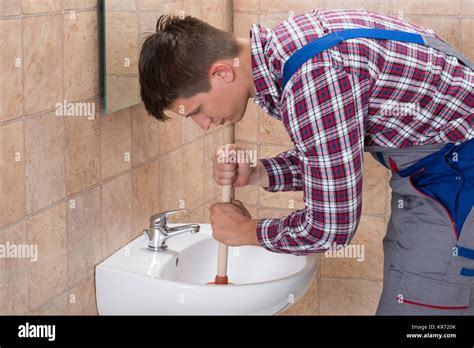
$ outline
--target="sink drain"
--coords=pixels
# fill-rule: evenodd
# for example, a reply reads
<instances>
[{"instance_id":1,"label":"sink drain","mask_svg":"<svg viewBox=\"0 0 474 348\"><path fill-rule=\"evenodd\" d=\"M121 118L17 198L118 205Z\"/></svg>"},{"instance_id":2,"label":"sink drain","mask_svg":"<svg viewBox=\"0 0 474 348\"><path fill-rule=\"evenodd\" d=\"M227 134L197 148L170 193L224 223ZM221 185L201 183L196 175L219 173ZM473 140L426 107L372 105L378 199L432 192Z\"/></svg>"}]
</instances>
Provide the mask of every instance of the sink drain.
<instances>
[{"instance_id":1,"label":"sink drain","mask_svg":"<svg viewBox=\"0 0 474 348\"><path fill-rule=\"evenodd\" d=\"M179 262L179 258L176 258L176 262L175 263L177 268Z\"/></svg>"}]
</instances>

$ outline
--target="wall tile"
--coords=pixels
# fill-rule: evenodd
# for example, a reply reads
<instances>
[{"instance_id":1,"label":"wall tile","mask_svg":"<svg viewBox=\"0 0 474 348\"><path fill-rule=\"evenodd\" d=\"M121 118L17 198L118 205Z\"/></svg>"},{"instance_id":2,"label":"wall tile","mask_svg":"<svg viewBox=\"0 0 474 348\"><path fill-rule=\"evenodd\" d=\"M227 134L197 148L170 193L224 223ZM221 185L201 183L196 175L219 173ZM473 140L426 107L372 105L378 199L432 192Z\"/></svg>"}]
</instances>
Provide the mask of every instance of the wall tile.
<instances>
[{"instance_id":1,"label":"wall tile","mask_svg":"<svg viewBox=\"0 0 474 348\"><path fill-rule=\"evenodd\" d=\"M318 295L319 297L318 288L318 281L317 277L314 277L313 281L310 286L308 290L301 299L293 303L290 307L279 315L316 315L319 313L318 302Z\"/></svg>"},{"instance_id":2,"label":"wall tile","mask_svg":"<svg viewBox=\"0 0 474 348\"><path fill-rule=\"evenodd\" d=\"M273 28L280 24L282 22L288 19L289 19L289 9L287 12L279 13L264 12L260 14L259 19L259 23L262 27L267 28ZM294 12L295 15L299 13L295 12Z\"/></svg>"},{"instance_id":3,"label":"wall tile","mask_svg":"<svg viewBox=\"0 0 474 348\"><path fill-rule=\"evenodd\" d=\"M106 10L115 11L135 11L137 8L136 1L134 0L116 0L112 1L106 1L105 4L105 8Z\"/></svg>"},{"instance_id":4,"label":"wall tile","mask_svg":"<svg viewBox=\"0 0 474 348\"><path fill-rule=\"evenodd\" d=\"M0 36L2 39L2 49L0 52L0 106L0 122L16 118L21 116L23 111L22 80L22 68L21 37L22 33L21 28L21 20L17 19L0 20Z\"/></svg>"},{"instance_id":5,"label":"wall tile","mask_svg":"<svg viewBox=\"0 0 474 348\"><path fill-rule=\"evenodd\" d=\"M470 60L474 61L474 19L470 18L463 18L462 21L462 51Z\"/></svg>"},{"instance_id":6,"label":"wall tile","mask_svg":"<svg viewBox=\"0 0 474 348\"><path fill-rule=\"evenodd\" d=\"M320 315L374 315L378 304L382 289L382 282L375 281L320 278Z\"/></svg>"},{"instance_id":7,"label":"wall tile","mask_svg":"<svg viewBox=\"0 0 474 348\"><path fill-rule=\"evenodd\" d=\"M260 143L281 145L284 144L292 144L291 140L288 134L282 121L280 121L266 114L259 109L259 139Z\"/></svg>"},{"instance_id":8,"label":"wall tile","mask_svg":"<svg viewBox=\"0 0 474 348\"><path fill-rule=\"evenodd\" d=\"M259 208L257 217L258 219L269 218L279 218L284 217L292 213L292 210L288 209L268 208Z\"/></svg>"},{"instance_id":9,"label":"wall tile","mask_svg":"<svg viewBox=\"0 0 474 348\"><path fill-rule=\"evenodd\" d=\"M259 0L234 0L234 5L233 3L234 11L244 11L251 12L258 11L259 4Z\"/></svg>"},{"instance_id":10,"label":"wall tile","mask_svg":"<svg viewBox=\"0 0 474 348\"><path fill-rule=\"evenodd\" d=\"M258 195L259 187L251 185L240 187L234 189L234 197L239 200L246 205L250 204L251 205L257 205L258 199ZM246 150L250 150L257 151L257 148L256 144L245 143L237 141L234 143L241 148ZM257 157L258 159L258 154Z\"/></svg>"},{"instance_id":11,"label":"wall tile","mask_svg":"<svg viewBox=\"0 0 474 348\"><path fill-rule=\"evenodd\" d=\"M67 259L66 236L66 206L64 202L58 205L28 219L27 226L28 240L28 244L37 245L38 251L38 258L37 262L29 262L29 290L30 309L34 309L49 300L61 293L67 287Z\"/></svg>"},{"instance_id":12,"label":"wall tile","mask_svg":"<svg viewBox=\"0 0 474 348\"><path fill-rule=\"evenodd\" d=\"M203 17L203 0L183 0L180 2L163 2L163 6L165 13L169 11L177 12L180 11L179 5L186 15L190 15L194 17L202 19Z\"/></svg>"},{"instance_id":13,"label":"wall tile","mask_svg":"<svg viewBox=\"0 0 474 348\"><path fill-rule=\"evenodd\" d=\"M64 10L74 9L95 8L99 7L98 6L98 1L96 0L63 0Z\"/></svg>"},{"instance_id":14,"label":"wall tile","mask_svg":"<svg viewBox=\"0 0 474 348\"><path fill-rule=\"evenodd\" d=\"M64 88L65 100L72 101L87 99L99 95L99 58L98 25L97 21L98 17L98 11L89 11L87 12L81 12L65 13L64 18L64 66L67 67L64 72Z\"/></svg>"},{"instance_id":15,"label":"wall tile","mask_svg":"<svg viewBox=\"0 0 474 348\"><path fill-rule=\"evenodd\" d=\"M26 119L25 126L26 178L26 182L27 212L29 213L45 207L65 197L65 136L64 117L55 115L55 113L47 114Z\"/></svg>"},{"instance_id":16,"label":"wall tile","mask_svg":"<svg viewBox=\"0 0 474 348\"><path fill-rule=\"evenodd\" d=\"M462 15L468 16L466 15L473 16L474 14L474 1L470 0L462 0Z\"/></svg>"},{"instance_id":17,"label":"wall tile","mask_svg":"<svg viewBox=\"0 0 474 348\"><path fill-rule=\"evenodd\" d=\"M192 210L199 206L202 202L204 197L203 188L203 139L201 138L194 142L184 146L182 150L183 172L183 190L185 207Z\"/></svg>"},{"instance_id":18,"label":"wall tile","mask_svg":"<svg viewBox=\"0 0 474 348\"><path fill-rule=\"evenodd\" d=\"M187 143L192 141L204 134L204 132L200 126L190 119L187 119L182 121L182 139L183 143Z\"/></svg>"},{"instance_id":19,"label":"wall tile","mask_svg":"<svg viewBox=\"0 0 474 348\"><path fill-rule=\"evenodd\" d=\"M68 315L98 315L97 309L95 288L94 275L85 279L80 282L73 288L68 292L68 300L66 309Z\"/></svg>"},{"instance_id":20,"label":"wall tile","mask_svg":"<svg viewBox=\"0 0 474 348\"><path fill-rule=\"evenodd\" d=\"M132 188L131 173L126 173L102 185L102 210L103 232L103 256L105 259L129 242L132 238L131 228L132 228L131 203Z\"/></svg>"},{"instance_id":21,"label":"wall tile","mask_svg":"<svg viewBox=\"0 0 474 348\"><path fill-rule=\"evenodd\" d=\"M23 32L24 72L24 91L25 95L24 112L28 115L52 108L63 101L62 78L63 80L62 65L62 46L63 24L62 14L53 15L23 18Z\"/></svg>"},{"instance_id":22,"label":"wall tile","mask_svg":"<svg viewBox=\"0 0 474 348\"><path fill-rule=\"evenodd\" d=\"M201 206L186 214L183 220L183 223L204 223L204 208L205 207Z\"/></svg>"},{"instance_id":23,"label":"wall tile","mask_svg":"<svg viewBox=\"0 0 474 348\"><path fill-rule=\"evenodd\" d=\"M386 187L386 209L386 216L390 216L391 212L391 204L392 194L392 190L389 184L387 184ZM387 182L389 183L392 175L390 171L389 170L388 178Z\"/></svg>"},{"instance_id":24,"label":"wall tile","mask_svg":"<svg viewBox=\"0 0 474 348\"><path fill-rule=\"evenodd\" d=\"M435 6L432 0L419 0L415 1L407 0L393 0L393 12L398 14L398 11L402 11L406 15L412 14L431 15L438 15L442 16L453 15L459 15L461 10L461 0L440 0L436 1Z\"/></svg>"},{"instance_id":25,"label":"wall tile","mask_svg":"<svg viewBox=\"0 0 474 348\"><path fill-rule=\"evenodd\" d=\"M158 175L158 159L132 170L132 218L133 220L132 237L140 235L144 229L149 227L149 220L152 215L158 213L160 208L160 197L158 193L159 178Z\"/></svg>"},{"instance_id":26,"label":"wall tile","mask_svg":"<svg viewBox=\"0 0 474 348\"><path fill-rule=\"evenodd\" d=\"M143 103L131 107L132 127L132 165L136 165L157 156L158 154L158 121L153 116L148 115Z\"/></svg>"},{"instance_id":27,"label":"wall tile","mask_svg":"<svg viewBox=\"0 0 474 348\"><path fill-rule=\"evenodd\" d=\"M100 186L83 193L68 200L67 205L67 229L68 283L69 286L94 273L95 266L103 259L102 250L101 202Z\"/></svg>"},{"instance_id":28,"label":"wall tile","mask_svg":"<svg viewBox=\"0 0 474 348\"><path fill-rule=\"evenodd\" d=\"M438 17L427 17L407 16L405 19L409 22L420 26L430 28L434 30L439 36L449 44L458 49L460 48L460 18Z\"/></svg>"},{"instance_id":29,"label":"wall tile","mask_svg":"<svg viewBox=\"0 0 474 348\"><path fill-rule=\"evenodd\" d=\"M25 155L23 137L23 121L19 121L0 126L0 180L2 184L0 187L0 195L2 198L0 201L0 226L8 224L23 217L26 213L25 190L25 163L26 159Z\"/></svg>"},{"instance_id":30,"label":"wall tile","mask_svg":"<svg viewBox=\"0 0 474 348\"><path fill-rule=\"evenodd\" d=\"M135 0L137 10L141 11L145 11L158 10L162 7L162 0Z\"/></svg>"},{"instance_id":31,"label":"wall tile","mask_svg":"<svg viewBox=\"0 0 474 348\"><path fill-rule=\"evenodd\" d=\"M54 315L64 315L66 314L66 310L67 294L63 293L54 298L42 306L32 312L33 315L45 315L49 316Z\"/></svg>"},{"instance_id":32,"label":"wall tile","mask_svg":"<svg viewBox=\"0 0 474 348\"><path fill-rule=\"evenodd\" d=\"M283 12L294 11L295 14L303 13L311 10L315 8L323 9L324 5L324 0L289 0L285 1L271 0L260 0L260 12Z\"/></svg>"},{"instance_id":33,"label":"wall tile","mask_svg":"<svg viewBox=\"0 0 474 348\"><path fill-rule=\"evenodd\" d=\"M375 12L389 14L391 13L391 0L346 0L342 1L338 0L327 0L326 5L326 9L362 9Z\"/></svg>"},{"instance_id":34,"label":"wall tile","mask_svg":"<svg viewBox=\"0 0 474 348\"><path fill-rule=\"evenodd\" d=\"M129 108L110 114L100 116L101 132L101 153L102 179L107 179L128 169L131 167L131 117L130 110Z\"/></svg>"},{"instance_id":35,"label":"wall tile","mask_svg":"<svg viewBox=\"0 0 474 348\"><path fill-rule=\"evenodd\" d=\"M65 121L66 129L66 158L67 180L67 194L71 195L83 190L92 185L96 184L100 179L100 157L101 153L100 132L100 121L97 115L93 120L92 117L66 117ZM95 109L98 110L100 103L95 103Z\"/></svg>"},{"instance_id":36,"label":"wall tile","mask_svg":"<svg viewBox=\"0 0 474 348\"><path fill-rule=\"evenodd\" d=\"M386 207L385 203L387 199L386 192L386 188L388 184L388 177L389 173L388 170L375 160L369 153L365 152L364 155L364 166L363 187L362 198L363 196L362 209L362 214L381 215L386 214Z\"/></svg>"},{"instance_id":37,"label":"wall tile","mask_svg":"<svg viewBox=\"0 0 474 348\"><path fill-rule=\"evenodd\" d=\"M242 120L236 123L235 124L235 129L236 139L251 142L257 142L258 126L258 121L257 116L258 112L257 110L258 106L251 100L249 100L246 111Z\"/></svg>"},{"instance_id":38,"label":"wall tile","mask_svg":"<svg viewBox=\"0 0 474 348\"><path fill-rule=\"evenodd\" d=\"M213 164L212 157L217 150L219 148L224 145L224 139L222 130L217 132L206 135L204 139L204 201L217 196L220 197L221 193L221 187L216 184L212 176L213 172Z\"/></svg>"},{"instance_id":39,"label":"wall tile","mask_svg":"<svg viewBox=\"0 0 474 348\"><path fill-rule=\"evenodd\" d=\"M5 16L21 15L21 0L10 0L8 1L4 1L0 2L0 17Z\"/></svg>"},{"instance_id":40,"label":"wall tile","mask_svg":"<svg viewBox=\"0 0 474 348\"><path fill-rule=\"evenodd\" d=\"M382 243L387 227L385 216L377 217L362 215L358 228L350 245L345 248L345 252L341 250L338 252L343 253L348 257L339 257L336 253L335 257L331 257L325 253L321 254L321 276L326 277L354 278L372 280L383 280L383 248Z\"/></svg>"},{"instance_id":41,"label":"wall tile","mask_svg":"<svg viewBox=\"0 0 474 348\"><path fill-rule=\"evenodd\" d=\"M31 261L25 258L4 257L0 259L0 315L9 315L26 314L28 310L28 265ZM11 245L27 244L26 232L24 223L20 222L0 232L0 244L5 245L8 243Z\"/></svg>"},{"instance_id":42,"label":"wall tile","mask_svg":"<svg viewBox=\"0 0 474 348\"><path fill-rule=\"evenodd\" d=\"M160 211L163 211L179 209L184 198L183 185L183 168L182 157L183 149L178 149L158 159L158 197L160 197Z\"/></svg>"},{"instance_id":43,"label":"wall tile","mask_svg":"<svg viewBox=\"0 0 474 348\"><path fill-rule=\"evenodd\" d=\"M251 25L254 23L258 23L258 14L236 13L234 13L234 34L238 37L247 38L251 37L250 36Z\"/></svg>"},{"instance_id":44,"label":"wall tile","mask_svg":"<svg viewBox=\"0 0 474 348\"><path fill-rule=\"evenodd\" d=\"M40 1L32 0L23 0L22 2L23 14L34 14L52 12L58 11L62 10L62 0L44 0Z\"/></svg>"},{"instance_id":45,"label":"wall tile","mask_svg":"<svg viewBox=\"0 0 474 348\"><path fill-rule=\"evenodd\" d=\"M166 111L166 115L171 118L169 121L163 122L159 122L158 125L159 133L158 137L159 145L158 144L160 154L164 154L177 148L182 145L182 127L183 117L177 115L171 112Z\"/></svg>"},{"instance_id":46,"label":"wall tile","mask_svg":"<svg viewBox=\"0 0 474 348\"><path fill-rule=\"evenodd\" d=\"M229 12L232 8L232 0L202 0L202 20L219 29L228 31L232 31L232 14Z\"/></svg>"}]
</instances>

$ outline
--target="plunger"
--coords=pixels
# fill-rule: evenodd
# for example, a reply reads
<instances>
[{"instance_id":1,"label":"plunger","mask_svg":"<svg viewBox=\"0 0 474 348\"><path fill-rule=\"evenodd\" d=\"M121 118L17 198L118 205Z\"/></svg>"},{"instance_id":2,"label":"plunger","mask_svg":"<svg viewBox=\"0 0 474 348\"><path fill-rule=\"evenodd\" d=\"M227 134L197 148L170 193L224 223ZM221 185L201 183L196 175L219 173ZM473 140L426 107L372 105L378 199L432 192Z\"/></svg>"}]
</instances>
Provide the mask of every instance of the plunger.
<instances>
[{"instance_id":1,"label":"plunger","mask_svg":"<svg viewBox=\"0 0 474 348\"><path fill-rule=\"evenodd\" d=\"M208 282L207 284L223 285L232 284L228 282L227 270L228 252L228 246L218 241L218 255L217 270L217 274L214 282ZM222 189L222 202L227 203L231 202L232 190L232 185L224 185Z\"/></svg>"}]
</instances>

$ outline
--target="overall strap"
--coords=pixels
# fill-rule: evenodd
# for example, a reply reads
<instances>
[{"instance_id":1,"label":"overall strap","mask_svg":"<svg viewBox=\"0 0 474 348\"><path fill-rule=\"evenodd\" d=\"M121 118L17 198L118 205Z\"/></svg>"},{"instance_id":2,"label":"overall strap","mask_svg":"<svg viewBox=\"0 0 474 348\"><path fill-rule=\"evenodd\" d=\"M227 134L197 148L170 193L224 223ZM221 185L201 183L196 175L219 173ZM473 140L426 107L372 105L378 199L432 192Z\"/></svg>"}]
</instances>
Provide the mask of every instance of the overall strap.
<instances>
[{"instance_id":1,"label":"overall strap","mask_svg":"<svg viewBox=\"0 0 474 348\"><path fill-rule=\"evenodd\" d=\"M347 29L331 33L309 43L304 46L297 51L289 58L285 64L283 72L283 90L289 80L298 69L309 59L321 52L346 40L356 38L365 38L382 39L399 41L426 45L442 51L447 54L455 56L461 61L472 69L474 69L474 64L459 52L441 40L435 38L424 36L420 34L394 30L377 29L369 28L356 28L354 29Z\"/></svg>"}]
</instances>

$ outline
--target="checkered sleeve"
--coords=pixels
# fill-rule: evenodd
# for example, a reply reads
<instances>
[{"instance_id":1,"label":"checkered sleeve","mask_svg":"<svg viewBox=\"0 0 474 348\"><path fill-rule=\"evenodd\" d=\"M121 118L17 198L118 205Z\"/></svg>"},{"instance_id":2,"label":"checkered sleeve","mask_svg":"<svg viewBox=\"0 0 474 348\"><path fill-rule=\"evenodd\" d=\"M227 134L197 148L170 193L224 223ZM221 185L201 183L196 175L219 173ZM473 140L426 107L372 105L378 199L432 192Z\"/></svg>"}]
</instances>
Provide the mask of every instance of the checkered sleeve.
<instances>
[{"instance_id":1,"label":"checkered sleeve","mask_svg":"<svg viewBox=\"0 0 474 348\"><path fill-rule=\"evenodd\" d=\"M298 156L298 152L296 148L283 152L272 158L259 159L264 167L269 177L269 186L264 188L267 192L288 191L302 191L303 188L301 179L300 162Z\"/></svg>"},{"instance_id":2,"label":"checkered sleeve","mask_svg":"<svg viewBox=\"0 0 474 348\"><path fill-rule=\"evenodd\" d=\"M349 74L339 67L330 67L312 68L306 65L306 69L302 69L291 79L292 86L287 86L283 98L286 104L285 108L299 152L301 179L304 195L305 208L279 219L259 219L257 223L257 236L261 245L270 251L300 255L325 251L337 245L344 245L350 242L359 224L362 202L363 157L364 141L364 120L366 92L369 88L369 82L360 76Z\"/></svg>"}]
</instances>

